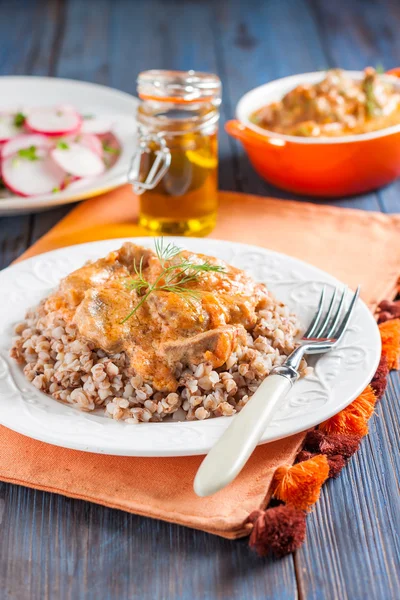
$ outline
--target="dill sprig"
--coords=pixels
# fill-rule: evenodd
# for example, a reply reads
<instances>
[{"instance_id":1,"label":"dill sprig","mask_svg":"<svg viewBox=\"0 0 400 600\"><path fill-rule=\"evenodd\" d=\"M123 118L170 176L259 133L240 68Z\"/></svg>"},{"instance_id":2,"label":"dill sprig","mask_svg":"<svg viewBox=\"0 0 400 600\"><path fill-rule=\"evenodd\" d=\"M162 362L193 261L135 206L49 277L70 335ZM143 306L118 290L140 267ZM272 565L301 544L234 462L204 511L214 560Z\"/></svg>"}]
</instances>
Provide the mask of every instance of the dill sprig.
<instances>
[{"instance_id":1,"label":"dill sprig","mask_svg":"<svg viewBox=\"0 0 400 600\"><path fill-rule=\"evenodd\" d=\"M158 259L163 267L166 261L170 260L176 256L181 253L182 249L178 247L171 243L169 243L164 247L164 237L154 239L154 243L155 249Z\"/></svg>"},{"instance_id":2,"label":"dill sprig","mask_svg":"<svg viewBox=\"0 0 400 600\"><path fill-rule=\"evenodd\" d=\"M177 295L189 304L199 300L200 296L200 291L186 287L187 285L197 281L200 276L204 273L211 272L224 272L224 267L212 264L207 260L202 263L198 264L191 262L189 259L179 256L183 250L171 243L164 245L164 238L157 238L154 243L156 254L162 268L161 272L153 284L146 280L143 271L143 255L138 264L134 261L134 272L135 276L127 282L126 286L129 290L134 291L140 296L142 296L138 303L129 314L125 317L121 323L124 323L135 314L140 307L145 303L151 294L162 291L172 293ZM170 265L170 261L175 258L179 259Z\"/></svg>"}]
</instances>

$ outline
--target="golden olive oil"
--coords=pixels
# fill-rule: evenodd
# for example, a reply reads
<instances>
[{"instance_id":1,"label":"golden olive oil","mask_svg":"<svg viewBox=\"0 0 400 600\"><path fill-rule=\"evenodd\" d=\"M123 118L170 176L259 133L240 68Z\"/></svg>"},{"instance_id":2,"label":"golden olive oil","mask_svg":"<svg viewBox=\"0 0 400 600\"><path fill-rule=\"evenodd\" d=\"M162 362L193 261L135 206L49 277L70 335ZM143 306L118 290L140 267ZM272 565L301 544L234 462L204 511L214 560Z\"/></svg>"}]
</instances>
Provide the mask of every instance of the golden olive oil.
<instances>
[{"instance_id":1,"label":"golden olive oil","mask_svg":"<svg viewBox=\"0 0 400 600\"><path fill-rule=\"evenodd\" d=\"M145 182L161 146L157 142L162 136L162 142L165 152L169 154L169 167L159 182L151 189L144 189L140 196L139 224L155 235L203 236L212 231L216 222L218 199L218 145L217 136L218 108L220 100L220 83L217 77L199 73L196 80L201 81L202 74L210 79L213 85L219 82L215 96L209 93L203 98L206 88L200 86L199 97L194 101L188 101L179 96L172 97L170 87L165 98L144 94L140 75L138 87L142 102L138 110L138 120L143 140L149 133L151 138L141 156L139 182ZM173 90L176 95L179 90L183 95L187 89L187 73L173 72L173 76L165 75L167 83L173 78ZM145 91L149 90L150 80L146 72L145 77ZM191 77L190 89L194 86L194 74L190 71ZM160 73L172 73L156 71L156 79L160 79Z\"/></svg>"}]
</instances>

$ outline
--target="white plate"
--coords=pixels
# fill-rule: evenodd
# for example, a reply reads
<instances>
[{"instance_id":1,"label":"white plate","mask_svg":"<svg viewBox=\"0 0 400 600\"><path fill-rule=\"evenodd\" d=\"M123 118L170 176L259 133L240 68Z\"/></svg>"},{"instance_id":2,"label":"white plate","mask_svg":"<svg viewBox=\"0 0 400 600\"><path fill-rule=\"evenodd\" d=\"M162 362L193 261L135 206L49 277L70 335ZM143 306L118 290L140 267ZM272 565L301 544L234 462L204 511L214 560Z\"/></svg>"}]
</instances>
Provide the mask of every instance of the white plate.
<instances>
[{"instance_id":1,"label":"white plate","mask_svg":"<svg viewBox=\"0 0 400 600\"><path fill-rule=\"evenodd\" d=\"M82 114L92 114L96 116L110 116L115 124L112 131L120 141L122 150L114 166L92 181L83 181L71 188L57 193L25 198L17 196L0 199L0 216L44 210L55 206L78 201L101 194L127 182L127 175L131 158L136 148L137 142L135 113L138 105L138 99L123 92L97 84L65 79L42 77L9 76L0 78L1 96L0 101L0 110L20 110L36 106L50 106L58 104L71 104Z\"/></svg>"},{"instance_id":2,"label":"white plate","mask_svg":"<svg viewBox=\"0 0 400 600\"><path fill-rule=\"evenodd\" d=\"M128 424L111 420L104 416L81 412L77 409L60 403L40 392L25 380L21 370L8 356L13 333L13 325L24 317L26 310L48 294L61 278L80 266L88 259L95 259L120 246L124 240L108 240L68 247L32 258L3 270L0 274L2 305L0 320L0 423L27 436L60 446L98 453L137 456L181 456L207 453L235 416L192 422ZM279 409L271 425L265 432L262 443L285 437L307 429L334 415L357 397L370 381L378 365L381 348L379 331L373 317L364 303L359 301L349 328L340 346L318 360L314 374L299 381ZM322 286L342 285L335 279L321 270L293 258L257 247L235 243L204 239L168 238L177 244L193 251L217 256L244 270L258 280L266 283L276 296L296 312L305 327L315 310ZM146 246L152 246L152 239L135 237L134 242Z\"/></svg>"}]
</instances>

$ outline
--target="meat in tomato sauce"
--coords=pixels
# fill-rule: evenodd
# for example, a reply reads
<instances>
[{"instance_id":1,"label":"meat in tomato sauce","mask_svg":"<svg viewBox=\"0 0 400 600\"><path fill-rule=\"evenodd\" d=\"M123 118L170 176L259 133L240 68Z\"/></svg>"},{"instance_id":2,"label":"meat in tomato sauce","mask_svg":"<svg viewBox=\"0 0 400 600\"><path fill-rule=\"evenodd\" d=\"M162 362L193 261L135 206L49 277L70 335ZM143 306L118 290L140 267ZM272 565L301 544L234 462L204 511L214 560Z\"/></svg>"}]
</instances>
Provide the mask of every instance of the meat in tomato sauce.
<instances>
[{"instance_id":1,"label":"meat in tomato sauce","mask_svg":"<svg viewBox=\"0 0 400 600\"><path fill-rule=\"evenodd\" d=\"M358 81L351 78L344 71L337 69L328 71L321 82L314 84L303 84L296 87L285 95L281 100L262 107L251 115L251 121L262 128L282 134L307 137L331 137L365 133L386 128L400 123L400 95L396 88L394 77L393 84L388 82L388 75L383 79L371 66L364 70L364 77Z\"/></svg>"},{"instance_id":2,"label":"meat in tomato sauce","mask_svg":"<svg viewBox=\"0 0 400 600\"><path fill-rule=\"evenodd\" d=\"M125 352L134 371L153 384L154 389L171 392L177 390L178 382L174 374L176 364L198 364L207 360L215 368L222 366L239 343L246 344L247 334L256 324L257 318L256 311L268 304L269 294L264 284L257 283L242 271L218 259L184 251L162 265L157 255L151 250L126 242L119 250L109 253L106 257L87 264L63 279L58 290L46 300L45 311L59 311L65 321L76 326L81 336L106 352L111 353ZM139 264L142 278L151 284L156 282L164 266L188 259L192 265L203 264L216 265L221 271L203 273L190 284L190 289L198 294L198 300L189 303L185 297L171 291L158 291L152 294L139 306L140 301L144 298L144 291L128 289L127 282L136 277ZM131 318L125 318L138 306Z\"/></svg>"}]
</instances>

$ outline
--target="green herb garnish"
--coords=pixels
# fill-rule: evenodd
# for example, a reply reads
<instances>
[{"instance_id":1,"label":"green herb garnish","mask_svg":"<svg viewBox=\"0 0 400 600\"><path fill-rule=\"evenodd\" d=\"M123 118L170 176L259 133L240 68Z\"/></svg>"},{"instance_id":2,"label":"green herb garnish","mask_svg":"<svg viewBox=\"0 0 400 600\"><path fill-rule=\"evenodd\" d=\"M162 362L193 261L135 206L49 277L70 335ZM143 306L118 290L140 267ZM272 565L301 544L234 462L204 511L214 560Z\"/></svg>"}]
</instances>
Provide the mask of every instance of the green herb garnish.
<instances>
[{"instance_id":1,"label":"green herb garnish","mask_svg":"<svg viewBox=\"0 0 400 600\"><path fill-rule=\"evenodd\" d=\"M120 150L119 148L115 148L111 146L110 146L105 142L102 143L103 149L104 151L111 154L120 154Z\"/></svg>"},{"instance_id":2,"label":"green herb garnish","mask_svg":"<svg viewBox=\"0 0 400 600\"><path fill-rule=\"evenodd\" d=\"M82 118L85 120L94 119L94 115L92 114L85 114L87 115L82 115Z\"/></svg>"},{"instance_id":3,"label":"green herb garnish","mask_svg":"<svg viewBox=\"0 0 400 600\"><path fill-rule=\"evenodd\" d=\"M36 153L37 148L35 148L37 147L33 145L28 148L21 149L17 151L18 156L27 160L34 161L39 160L39 158Z\"/></svg>"},{"instance_id":4,"label":"green herb garnish","mask_svg":"<svg viewBox=\"0 0 400 600\"><path fill-rule=\"evenodd\" d=\"M52 189L52 193L56 193L60 192L60 188L59 187L55 187Z\"/></svg>"},{"instance_id":5,"label":"green herb garnish","mask_svg":"<svg viewBox=\"0 0 400 600\"><path fill-rule=\"evenodd\" d=\"M309 127L311 126L304 125L300 125L296 130L296 135L301 136L307 137L311 136L312 130L313 129Z\"/></svg>"},{"instance_id":6,"label":"green herb garnish","mask_svg":"<svg viewBox=\"0 0 400 600\"><path fill-rule=\"evenodd\" d=\"M57 147L58 149L67 150L69 149L69 145L64 141L61 140L57 142Z\"/></svg>"},{"instance_id":7,"label":"green herb garnish","mask_svg":"<svg viewBox=\"0 0 400 600\"><path fill-rule=\"evenodd\" d=\"M257 113L253 113L250 117L250 121L254 124L259 125L262 121L261 117Z\"/></svg>"},{"instance_id":8,"label":"green herb garnish","mask_svg":"<svg viewBox=\"0 0 400 600\"><path fill-rule=\"evenodd\" d=\"M380 63L378 63L375 68L376 73L379 74L383 74L385 73L385 69L383 65Z\"/></svg>"},{"instance_id":9,"label":"green herb garnish","mask_svg":"<svg viewBox=\"0 0 400 600\"><path fill-rule=\"evenodd\" d=\"M24 125L26 117L25 116L22 112L19 112L15 115L14 120L14 125L17 127L21 127Z\"/></svg>"},{"instance_id":10,"label":"green herb garnish","mask_svg":"<svg viewBox=\"0 0 400 600\"><path fill-rule=\"evenodd\" d=\"M163 238L155 239L155 251L162 268L162 270L160 274L153 283L148 282L143 273L143 256L138 265L134 262L134 267L135 277L127 282L126 287L130 290L135 291L138 295L142 296L139 302L129 314L120 323L124 323L137 312L137 311L147 300L152 293L163 291L173 293L177 295L189 304L199 300L200 296L200 292L186 287L190 283L196 282L202 273L213 272L224 272L224 267L213 265L208 261L198 264L191 262L189 259L179 256L183 250L169 242L165 247ZM173 259L177 259L173 264L169 264Z\"/></svg>"},{"instance_id":11,"label":"green herb garnish","mask_svg":"<svg viewBox=\"0 0 400 600\"><path fill-rule=\"evenodd\" d=\"M364 83L364 90L366 98L366 110L368 117L372 117L381 109L375 97L374 88L372 80L367 79Z\"/></svg>"}]
</instances>

